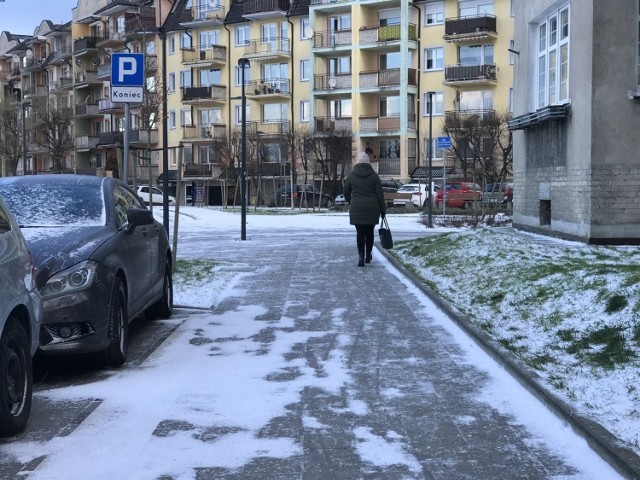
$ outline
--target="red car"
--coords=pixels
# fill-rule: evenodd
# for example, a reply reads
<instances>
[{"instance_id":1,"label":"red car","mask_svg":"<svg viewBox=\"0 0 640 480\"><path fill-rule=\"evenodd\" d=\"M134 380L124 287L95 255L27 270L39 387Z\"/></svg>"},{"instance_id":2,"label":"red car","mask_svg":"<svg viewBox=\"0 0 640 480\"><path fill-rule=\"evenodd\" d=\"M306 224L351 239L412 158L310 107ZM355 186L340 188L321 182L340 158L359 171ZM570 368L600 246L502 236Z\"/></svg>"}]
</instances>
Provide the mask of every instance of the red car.
<instances>
[{"instance_id":1,"label":"red car","mask_svg":"<svg viewBox=\"0 0 640 480\"><path fill-rule=\"evenodd\" d=\"M452 182L444 184L444 188L438 190L436 197L436 207L441 206L444 198L446 206L460 208L471 207L475 201L480 201L482 194L482 190L479 184L469 182Z\"/></svg>"}]
</instances>

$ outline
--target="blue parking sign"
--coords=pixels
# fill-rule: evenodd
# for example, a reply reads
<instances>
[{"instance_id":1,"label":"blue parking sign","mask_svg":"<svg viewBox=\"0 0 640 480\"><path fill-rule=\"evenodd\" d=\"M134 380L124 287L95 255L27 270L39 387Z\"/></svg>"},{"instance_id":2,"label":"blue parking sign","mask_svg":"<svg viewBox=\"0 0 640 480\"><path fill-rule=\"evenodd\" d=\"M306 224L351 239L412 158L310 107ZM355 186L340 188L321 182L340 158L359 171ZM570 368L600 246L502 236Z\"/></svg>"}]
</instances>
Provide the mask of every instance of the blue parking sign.
<instances>
[{"instance_id":1,"label":"blue parking sign","mask_svg":"<svg viewBox=\"0 0 640 480\"><path fill-rule=\"evenodd\" d=\"M144 87L144 55L141 53L113 53L111 67L111 86Z\"/></svg>"}]
</instances>

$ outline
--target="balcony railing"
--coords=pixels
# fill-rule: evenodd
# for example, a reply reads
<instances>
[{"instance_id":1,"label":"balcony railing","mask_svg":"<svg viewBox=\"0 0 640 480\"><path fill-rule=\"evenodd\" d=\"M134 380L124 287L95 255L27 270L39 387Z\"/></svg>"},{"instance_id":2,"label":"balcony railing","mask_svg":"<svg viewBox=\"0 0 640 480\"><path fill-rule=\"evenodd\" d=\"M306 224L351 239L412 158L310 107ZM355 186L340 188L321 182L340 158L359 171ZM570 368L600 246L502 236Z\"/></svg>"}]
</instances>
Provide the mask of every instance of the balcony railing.
<instances>
[{"instance_id":1,"label":"balcony railing","mask_svg":"<svg viewBox=\"0 0 640 480\"><path fill-rule=\"evenodd\" d=\"M216 124L199 126L201 125L183 126L183 140L190 141L194 141L198 140L203 141L210 141L216 139L221 139L226 137L226 125L222 122Z\"/></svg>"},{"instance_id":2,"label":"balcony railing","mask_svg":"<svg viewBox=\"0 0 640 480\"><path fill-rule=\"evenodd\" d=\"M251 81L247 88L249 95L265 95L286 94L290 94L290 81L287 79L270 79L266 80Z\"/></svg>"},{"instance_id":3,"label":"balcony railing","mask_svg":"<svg viewBox=\"0 0 640 480\"><path fill-rule=\"evenodd\" d=\"M193 6L191 10L192 14L192 21L213 21L215 22L220 21L220 22L224 21L226 14L225 8L217 1L214 5L210 5L205 2L201 2L201 4L197 6Z\"/></svg>"},{"instance_id":4,"label":"balcony railing","mask_svg":"<svg viewBox=\"0 0 640 480\"><path fill-rule=\"evenodd\" d=\"M352 29L346 30L330 30L313 33L313 48L329 48L345 46L352 46Z\"/></svg>"},{"instance_id":5,"label":"balcony railing","mask_svg":"<svg viewBox=\"0 0 640 480\"><path fill-rule=\"evenodd\" d=\"M262 56L269 57L286 55L290 55L291 48L290 47L290 40L287 38L281 37L277 37L272 39L266 40L261 39L257 40L250 40L248 44L245 45L245 50L244 52L245 56L254 58Z\"/></svg>"},{"instance_id":6,"label":"balcony railing","mask_svg":"<svg viewBox=\"0 0 640 480\"><path fill-rule=\"evenodd\" d=\"M401 119L399 115L381 116L364 115L359 117L360 119L360 132L363 133L392 132L399 132L401 127L400 122ZM416 123L415 114L409 114L408 119L408 129L415 129Z\"/></svg>"},{"instance_id":7,"label":"balcony railing","mask_svg":"<svg viewBox=\"0 0 640 480\"><path fill-rule=\"evenodd\" d=\"M492 82L496 82L496 68L495 64L485 64L481 65L453 65L445 66L445 82L470 82L468 81Z\"/></svg>"},{"instance_id":8,"label":"balcony railing","mask_svg":"<svg viewBox=\"0 0 640 480\"><path fill-rule=\"evenodd\" d=\"M401 39L402 25L388 25L386 26L368 26L360 28L360 36L359 40L360 44L373 44L394 41L398 41ZM415 24L408 24L409 40L411 41L417 41L417 29Z\"/></svg>"},{"instance_id":9,"label":"balcony railing","mask_svg":"<svg viewBox=\"0 0 640 480\"><path fill-rule=\"evenodd\" d=\"M204 103L208 101L226 101L226 86L222 85L209 85L211 86L195 87L182 87L182 102Z\"/></svg>"},{"instance_id":10,"label":"balcony railing","mask_svg":"<svg viewBox=\"0 0 640 480\"><path fill-rule=\"evenodd\" d=\"M183 63L189 64L210 63L226 63L227 57L227 47L219 45L212 45L207 47L197 47L182 50L182 57Z\"/></svg>"},{"instance_id":11,"label":"balcony railing","mask_svg":"<svg viewBox=\"0 0 640 480\"><path fill-rule=\"evenodd\" d=\"M352 117L330 117L316 116L314 119L315 132L320 133L329 133L337 131L348 132L352 131Z\"/></svg>"},{"instance_id":12,"label":"balcony railing","mask_svg":"<svg viewBox=\"0 0 640 480\"><path fill-rule=\"evenodd\" d=\"M359 78L360 88L374 88L394 86L400 86L401 81L400 77L401 69L386 69L386 70L363 72L360 73ZM408 69L408 86L417 86L417 70L412 68Z\"/></svg>"},{"instance_id":13,"label":"balcony railing","mask_svg":"<svg viewBox=\"0 0 640 480\"><path fill-rule=\"evenodd\" d=\"M259 131L261 135L272 136L276 136L288 134L291 130L291 125L289 121L285 120L271 120L267 121L260 121L250 122L247 126L247 133L250 135L256 135Z\"/></svg>"},{"instance_id":14,"label":"balcony railing","mask_svg":"<svg viewBox=\"0 0 640 480\"><path fill-rule=\"evenodd\" d=\"M98 101L98 111L104 113L119 111L122 111L123 107L121 103L116 103L108 99L103 99Z\"/></svg>"},{"instance_id":15,"label":"balcony railing","mask_svg":"<svg viewBox=\"0 0 640 480\"><path fill-rule=\"evenodd\" d=\"M93 135L81 135L75 137L74 144L75 148L80 151L87 151L96 148L100 137Z\"/></svg>"},{"instance_id":16,"label":"balcony railing","mask_svg":"<svg viewBox=\"0 0 640 480\"><path fill-rule=\"evenodd\" d=\"M320 74L314 75L314 82L313 87L315 91L342 89L352 89L353 75L349 73L347 74L338 74L334 75L326 74Z\"/></svg>"},{"instance_id":17,"label":"balcony railing","mask_svg":"<svg viewBox=\"0 0 640 480\"><path fill-rule=\"evenodd\" d=\"M98 82L97 77L97 71L93 71L85 70L85 71L77 73L75 77L75 82L76 86L79 85L94 83Z\"/></svg>"},{"instance_id":18,"label":"balcony railing","mask_svg":"<svg viewBox=\"0 0 640 480\"><path fill-rule=\"evenodd\" d=\"M445 20L445 39L452 39L459 35L463 35L485 33L497 33L496 24L496 17L492 15L484 15L480 16L469 16L453 18L449 18Z\"/></svg>"},{"instance_id":19,"label":"balcony railing","mask_svg":"<svg viewBox=\"0 0 640 480\"><path fill-rule=\"evenodd\" d=\"M98 104L92 104L87 103L83 104L78 104L74 106L74 115L78 117L96 116L99 114L98 109Z\"/></svg>"},{"instance_id":20,"label":"balcony railing","mask_svg":"<svg viewBox=\"0 0 640 480\"><path fill-rule=\"evenodd\" d=\"M243 3L243 16L261 14L267 14L275 12L280 12L284 14L288 13L290 6L289 0L245 0Z\"/></svg>"},{"instance_id":21,"label":"balcony railing","mask_svg":"<svg viewBox=\"0 0 640 480\"><path fill-rule=\"evenodd\" d=\"M74 42L74 54L85 50L92 49L96 48L97 41L97 37L84 37L79 39Z\"/></svg>"},{"instance_id":22,"label":"balcony railing","mask_svg":"<svg viewBox=\"0 0 640 480\"><path fill-rule=\"evenodd\" d=\"M215 165L211 163L191 163L183 165L183 177L212 177Z\"/></svg>"},{"instance_id":23,"label":"balcony railing","mask_svg":"<svg viewBox=\"0 0 640 480\"><path fill-rule=\"evenodd\" d=\"M108 64L102 64L97 67L97 78L102 79L109 79L111 75L111 63L106 63Z\"/></svg>"},{"instance_id":24,"label":"balcony railing","mask_svg":"<svg viewBox=\"0 0 640 480\"><path fill-rule=\"evenodd\" d=\"M492 121L495 119L495 110L488 109L486 110L470 110L446 111L444 115L444 123L447 128L456 129L464 128L466 124L475 124Z\"/></svg>"},{"instance_id":25,"label":"balcony railing","mask_svg":"<svg viewBox=\"0 0 640 480\"><path fill-rule=\"evenodd\" d=\"M123 145L123 131L110 131L108 132L100 132L98 135L98 142L97 146L108 147L114 146L117 144Z\"/></svg>"},{"instance_id":26,"label":"balcony railing","mask_svg":"<svg viewBox=\"0 0 640 480\"><path fill-rule=\"evenodd\" d=\"M136 129L134 130L129 130L129 134L128 139L130 143L143 145L150 144L156 144L158 141L158 131L153 129L152 130L142 129Z\"/></svg>"}]
</instances>

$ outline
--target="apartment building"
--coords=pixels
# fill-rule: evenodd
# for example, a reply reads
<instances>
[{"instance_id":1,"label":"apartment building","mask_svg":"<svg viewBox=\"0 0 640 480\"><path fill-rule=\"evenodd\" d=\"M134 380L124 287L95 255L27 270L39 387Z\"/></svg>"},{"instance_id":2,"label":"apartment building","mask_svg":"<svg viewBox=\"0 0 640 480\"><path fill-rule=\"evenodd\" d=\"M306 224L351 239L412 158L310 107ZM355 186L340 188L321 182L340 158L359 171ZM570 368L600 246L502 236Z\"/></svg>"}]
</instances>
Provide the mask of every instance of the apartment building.
<instances>
[{"instance_id":1,"label":"apartment building","mask_svg":"<svg viewBox=\"0 0 640 480\"><path fill-rule=\"evenodd\" d=\"M640 127L640 2L636 0L621 0L614 5L603 0L530 0L516 3L516 55L514 119L509 123L514 135L514 224L520 228L591 243L640 243L640 204L638 200L640 177L638 134Z\"/></svg>"},{"instance_id":2,"label":"apartment building","mask_svg":"<svg viewBox=\"0 0 640 480\"><path fill-rule=\"evenodd\" d=\"M449 115L483 115L510 108L513 64L513 21L511 0L428 0L412 2L393 0L338 1L328 0L143 0L98 0L91 2L80 0L71 20L72 56L67 56L74 110L72 166L107 172L122 164L124 105L111 102L109 92L111 54L120 51L145 52L149 91L166 102L166 114L148 115L149 108L130 107L131 177L153 183L161 173L164 136L169 160L166 174L174 186L179 165L187 196L194 192L205 205L238 202L236 187L240 152L243 92L246 106L247 173L249 177L251 201L273 205L277 186L292 181L321 184L325 175L316 165L308 141L341 133L354 141L341 153L351 158L357 151L367 152L381 177L406 181L424 174L431 150L434 179L446 172L453 179L459 171L459 161L436 145ZM299 134L305 136L304 149L294 145ZM327 188L340 191L339 178ZM62 69L57 79L68 82ZM48 39L50 52L57 51Z\"/></svg>"}]
</instances>

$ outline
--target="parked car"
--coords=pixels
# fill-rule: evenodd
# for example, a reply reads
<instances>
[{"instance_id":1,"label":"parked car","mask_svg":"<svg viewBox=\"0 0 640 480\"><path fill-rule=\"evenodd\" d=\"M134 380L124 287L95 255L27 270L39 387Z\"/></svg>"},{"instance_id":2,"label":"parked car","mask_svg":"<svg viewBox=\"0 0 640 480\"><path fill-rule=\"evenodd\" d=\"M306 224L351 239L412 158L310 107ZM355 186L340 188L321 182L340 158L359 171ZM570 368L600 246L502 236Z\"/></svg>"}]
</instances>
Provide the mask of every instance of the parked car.
<instances>
[{"instance_id":1,"label":"parked car","mask_svg":"<svg viewBox=\"0 0 640 480\"><path fill-rule=\"evenodd\" d=\"M159 188L147 185L137 185L137 193L140 198L147 204L158 205L163 205L163 191ZM174 197L169 195L168 198L168 205L175 206L176 202Z\"/></svg>"},{"instance_id":2,"label":"parked car","mask_svg":"<svg viewBox=\"0 0 640 480\"><path fill-rule=\"evenodd\" d=\"M428 198L427 185L426 183L409 183L403 185L397 190L396 194L411 194L411 196L407 195L403 198L393 198L393 206L405 206L410 203L413 203L416 207L421 208L425 206ZM437 191L440 187L432 183L432 199L434 199Z\"/></svg>"},{"instance_id":3,"label":"parked car","mask_svg":"<svg viewBox=\"0 0 640 480\"><path fill-rule=\"evenodd\" d=\"M502 183L488 183L485 188L482 195L482 202L494 204L496 203L503 204L512 203L513 199L513 184L504 182Z\"/></svg>"},{"instance_id":4,"label":"parked car","mask_svg":"<svg viewBox=\"0 0 640 480\"><path fill-rule=\"evenodd\" d=\"M33 261L25 240L16 222L4 201L0 197L0 437L14 436L22 431L26 424L31 410L33 377L32 358L38 347L42 302L36 288Z\"/></svg>"},{"instance_id":5,"label":"parked car","mask_svg":"<svg viewBox=\"0 0 640 480\"><path fill-rule=\"evenodd\" d=\"M291 206L291 201L292 191L293 189L293 205L297 207L304 207L311 206L324 207L329 208L333 206L334 201L332 197L327 194L323 193L313 185L305 184L296 184L291 189L291 185L284 185L279 188L278 193L281 200L280 205Z\"/></svg>"},{"instance_id":6,"label":"parked car","mask_svg":"<svg viewBox=\"0 0 640 480\"><path fill-rule=\"evenodd\" d=\"M22 228L36 266L36 284L43 299L43 310L39 350L45 354L91 353L104 365L119 366L127 360L129 322L142 314L166 318L172 314L173 302L171 252L166 231L136 194L121 181L113 178L72 175L37 175L0 178L0 191Z\"/></svg>"},{"instance_id":7,"label":"parked car","mask_svg":"<svg viewBox=\"0 0 640 480\"><path fill-rule=\"evenodd\" d=\"M335 197L334 204L337 205L345 205L347 204L344 194L339 194Z\"/></svg>"},{"instance_id":8,"label":"parked car","mask_svg":"<svg viewBox=\"0 0 640 480\"><path fill-rule=\"evenodd\" d=\"M383 193L384 192L393 193L397 192L399 188L403 187L403 182L402 182L398 180L390 179L392 180L387 179L383 179L382 181L381 179Z\"/></svg>"},{"instance_id":9,"label":"parked car","mask_svg":"<svg viewBox=\"0 0 640 480\"><path fill-rule=\"evenodd\" d=\"M482 190L479 184L469 182L446 182L444 189L439 190L436 196L436 206L441 206L444 198L446 206L461 208L472 206L475 201L479 201L482 195Z\"/></svg>"}]
</instances>

